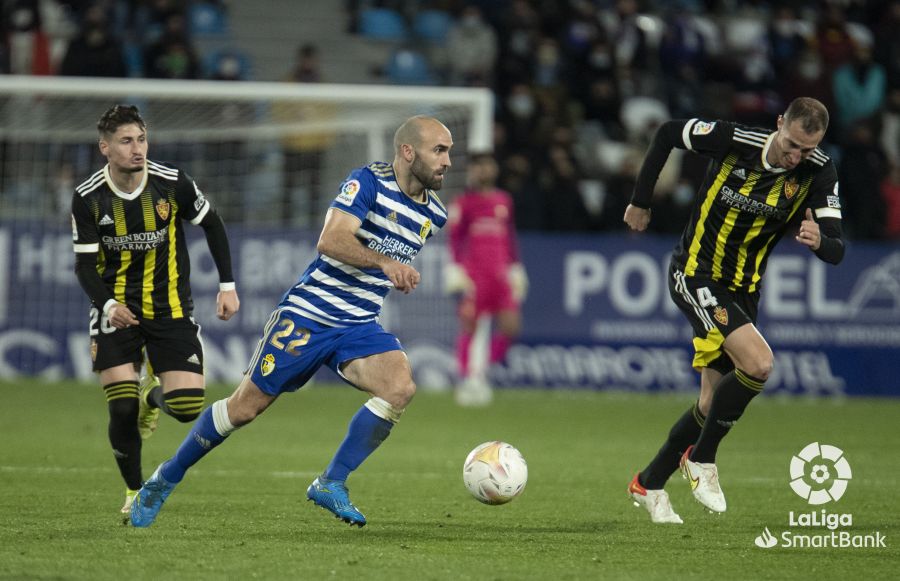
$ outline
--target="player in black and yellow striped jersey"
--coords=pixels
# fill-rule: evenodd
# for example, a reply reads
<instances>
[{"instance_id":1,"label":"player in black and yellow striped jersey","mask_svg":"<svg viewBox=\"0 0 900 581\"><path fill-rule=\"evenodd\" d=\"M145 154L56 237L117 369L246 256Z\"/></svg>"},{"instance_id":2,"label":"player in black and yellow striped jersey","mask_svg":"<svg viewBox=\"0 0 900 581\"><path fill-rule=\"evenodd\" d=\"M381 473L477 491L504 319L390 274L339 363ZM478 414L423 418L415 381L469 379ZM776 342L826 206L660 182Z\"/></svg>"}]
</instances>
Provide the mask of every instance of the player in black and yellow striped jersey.
<instances>
[{"instance_id":1,"label":"player in black and yellow striped jersey","mask_svg":"<svg viewBox=\"0 0 900 581\"><path fill-rule=\"evenodd\" d=\"M841 236L841 208L835 164L818 146L829 124L828 110L814 98L797 98L778 119L776 132L722 121L686 120L669 121L660 127L645 158L624 220L633 230L645 230L651 218L650 206L654 185L673 147L693 151L711 159L706 176L695 200L691 217L673 254L670 269L670 294L694 327L694 368L701 372L700 400L677 421L655 459L632 480L629 490L635 500L649 509L653 522L681 522L662 487L680 463L697 500L716 513L726 509L715 464L717 447L755 395L761 392L774 364L772 351L756 327L760 285L771 250L786 233L796 230L795 239L825 261L837 265L845 253Z\"/></svg>"},{"instance_id":2,"label":"player in black and yellow striped jersey","mask_svg":"<svg viewBox=\"0 0 900 581\"><path fill-rule=\"evenodd\" d=\"M220 319L229 320L239 308L225 226L194 181L180 169L147 159L148 143L146 125L135 106L116 105L104 113L98 123L100 150L109 163L77 187L71 204L77 279L91 300L90 320L91 356L107 398L110 416L109 439L127 489L125 513L141 483L141 438L153 430L160 409L182 422L193 421L202 410L204 400L203 351L198 327L191 316L190 264L184 232L184 221L203 227L221 281L216 311ZM149 381L139 390L139 372L144 353L159 382ZM139 421L147 428L143 434L139 430Z\"/></svg>"}]
</instances>

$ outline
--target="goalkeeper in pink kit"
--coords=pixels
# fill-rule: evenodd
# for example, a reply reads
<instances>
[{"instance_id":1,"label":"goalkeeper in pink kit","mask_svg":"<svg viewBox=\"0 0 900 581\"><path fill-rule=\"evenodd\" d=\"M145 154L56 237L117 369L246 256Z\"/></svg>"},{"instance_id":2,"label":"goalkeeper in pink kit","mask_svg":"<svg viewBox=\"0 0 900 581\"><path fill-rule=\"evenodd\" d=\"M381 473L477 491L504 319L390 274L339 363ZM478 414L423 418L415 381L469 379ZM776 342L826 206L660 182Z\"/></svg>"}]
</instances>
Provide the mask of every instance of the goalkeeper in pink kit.
<instances>
[{"instance_id":1,"label":"goalkeeper in pink kit","mask_svg":"<svg viewBox=\"0 0 900 581\"><path fill-rule=\"evenodd\" d=\"M445 287L448 293L459 296L460 331L457 342L457 359L461 381L456 390L456 401L462 405L487 405L492 399L492 389L487 380L488 364L502 360L521 327L520 306L527 292L528 280L520 260L514 220L513 201L509 193L495 186L498 174L498 164L490 154L480 154L470 158L468 174L468 189L454 200L449 209L449 221L451 260L445 273Z\"/></svg>"}]
</instances>

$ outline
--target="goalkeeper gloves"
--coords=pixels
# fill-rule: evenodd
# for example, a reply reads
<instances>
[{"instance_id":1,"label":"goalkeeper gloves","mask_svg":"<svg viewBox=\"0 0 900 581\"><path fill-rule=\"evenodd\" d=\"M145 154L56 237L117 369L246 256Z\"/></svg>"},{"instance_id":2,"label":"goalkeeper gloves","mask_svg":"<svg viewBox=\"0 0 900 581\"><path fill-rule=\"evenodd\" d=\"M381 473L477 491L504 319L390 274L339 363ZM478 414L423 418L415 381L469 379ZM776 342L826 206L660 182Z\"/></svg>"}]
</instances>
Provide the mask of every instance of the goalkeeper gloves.
<instances>
[{"instance_id":1,"label":"goalkeeper gloves","mask_svg":"<svg viewBox=\"0 0 900 581\"><path fill-rule=\"evenodd\" d=\"M473 288L473 283L463 267L456 263L450 262L445 266L444 273L444 289L446 294L451 295L463 294L469 291Z\"/></svg>"},{"instance_id":2,"label":"goalkeeper gloves","mask_svg":"<svg viewBox=\"0 0 900 581\"><path fill-rule=\"evenodd\" d=\"M520 303L524 301L527 295L529 286L529 281L524 266L520 263L515 263L509 266L507 273L507 279L510 285L513 296L516 301Z\"/></svg>"}]
</instances>

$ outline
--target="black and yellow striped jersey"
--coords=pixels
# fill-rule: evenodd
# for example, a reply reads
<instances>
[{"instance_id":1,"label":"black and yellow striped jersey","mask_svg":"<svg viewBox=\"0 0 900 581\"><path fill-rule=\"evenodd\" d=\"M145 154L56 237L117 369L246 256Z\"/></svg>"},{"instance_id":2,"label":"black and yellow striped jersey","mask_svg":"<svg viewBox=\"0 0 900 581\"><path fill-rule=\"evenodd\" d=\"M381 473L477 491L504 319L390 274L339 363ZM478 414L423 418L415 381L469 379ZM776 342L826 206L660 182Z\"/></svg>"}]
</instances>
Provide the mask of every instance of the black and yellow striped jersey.
<instances>
[{"instance_id":1,"label":"black and yellow striped jersey","mask_svg":"<svg viewBox=\"0 0 900 581\"><path fill-rule=\"evenodd\" d=\"M690 219L673 254L673 261L688 276L701 276L725 283L729 288L752 292L757 290L770 253L792 223L799 224L807 208L812 209L818 222L837 220L838 233L841 211L835 163L818 147L795 168L787 170L767 164L766 156L775 136L774 132L727 122L692 119L681 122L680 141L674 146L710 157L711 161L695 202Z\"/></svg>"},{"instance_id":2,"label":"black and yellow striped jersey","mask_svg":"<svg viewBox=\"0 0 900 581\"><path fill-rule=\"evenodd\" d=\"M148 160L143 181L134 192L120 192L111 179L108 166L97 172L77 187L73 196L72 213L74 249L76 253L97 253L97 271L116 301L125 305L139 318L152 319L180 318L190 316L193 306L189 284L190 264L183 228L183 220L198 224L210 210L210 204L190 176L172 166Z\"/></svg>"}]
</instances>

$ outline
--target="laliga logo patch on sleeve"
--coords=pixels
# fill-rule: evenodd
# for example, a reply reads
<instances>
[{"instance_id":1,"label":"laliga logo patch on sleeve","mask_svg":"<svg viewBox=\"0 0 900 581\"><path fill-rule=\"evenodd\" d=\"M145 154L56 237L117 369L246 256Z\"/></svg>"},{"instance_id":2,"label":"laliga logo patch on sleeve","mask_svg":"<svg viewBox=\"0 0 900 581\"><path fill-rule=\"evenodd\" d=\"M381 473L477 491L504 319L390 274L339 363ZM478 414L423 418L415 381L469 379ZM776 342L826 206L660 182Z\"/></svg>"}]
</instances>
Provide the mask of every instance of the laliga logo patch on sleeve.
<instances>
[{"instance_id":1,"label":"laliga logo patch on sleeve","mask_svg":"<svg viewBox=\"0 0 900 581\"><path fill-rule=\"evenodd\" d=\"M692 132L693 135L705 135L710 133L715 128L716 122L697 121L694 125Z\"/></svg>"},{"instance_id":2,"label":"laliga logo patch on sleeve","mask_svg":"<svg viewBox=\"0 0 900 581\"><path fill-rule=\"evenodd\" d=\"M195 181L192 181L193 185L196 195L196 196L199 200L203 200L204 199L204 195L198 186Z\"/></svg>"},{"instance_id":3,"label":"laliga logo patch on sleeve","mask_svg":"<svg viewBox=\"0 0 900 581\"><path fill-rule=\"evenodd\" d=\"M73 241L77 241L78 239L78 234L76 220L74 214L71 215L72 225L72 231Z\"/></svg>"},{"instance_id":4,"label":"laliga logo patch on sleeve","mask_svg":"<svg viewBox=\"0 0 900 581\"><path fill-rule=\"evenodd\" d=\"M196 198L194 202L194 207L195 211L199 212L203 208L205 201L205 197L204 195L197 185L195 181L193 181L193 186L196 194Z\"/></svg>"},{"instance_id":5,"label":"laliga logo patch on sleeve","mask_svg":"<svg viewBox=\"0 0 900 581\"><path fill-rule=\"evenodd\" d=\"M360 184L358 180L355 179L346 181L342 184L340 192L335 200L347 206L351 206L356 196L360 189Z\"/></svg>"}]
</instances>

